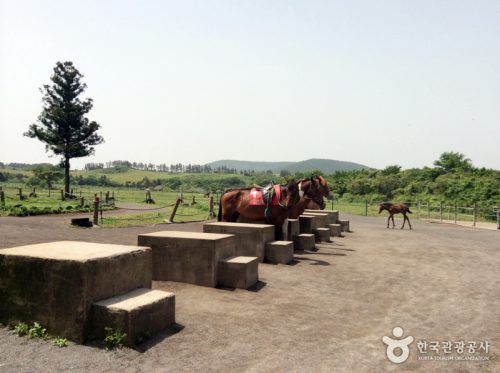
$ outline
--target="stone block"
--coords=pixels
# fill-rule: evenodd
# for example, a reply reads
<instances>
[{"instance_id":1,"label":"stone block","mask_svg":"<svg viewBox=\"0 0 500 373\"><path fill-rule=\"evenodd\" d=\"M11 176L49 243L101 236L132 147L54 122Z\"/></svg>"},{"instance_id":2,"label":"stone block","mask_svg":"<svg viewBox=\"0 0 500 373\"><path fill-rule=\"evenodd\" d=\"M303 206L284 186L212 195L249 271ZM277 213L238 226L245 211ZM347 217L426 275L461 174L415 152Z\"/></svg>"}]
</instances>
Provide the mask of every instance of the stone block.
<instances>
[{"instance_id":1,"label":"stone block","mask_svg":"<svg viewBox=\"0 0 500 373\"><path fill-rule=\"evenodd\" d=\"M153 280L184 282L204 286L215 287L217 283L218 264L221 259L234 256L235 248L235 239L234 235L178 231L163 231L138 235L138 242L139 246L148 246L152 248L152 256Z\"/></svg>"},{"instance_id":2,"label":"stone block","mask_svg":"<svg viewBox=\"0 0 500 373\"><path fill-rule=\"evenodd\" d=\"M304 215L310 216L314 216L316 221L316 228L322 228L327 227L328 224L330 219L328 214L324 213L316 212L313 213L309 212L304 212Z\"/></svg>"},{"instance_id":3,"label":"stone block","mask_svg":"<svg viewBox=\"0 0 500 373\"><path fill-rule=\"evenodd\" d=\"M275 241L266 243L265 254L266 262L273 263L288 264L293 260L293 256L294 246L292 241Z\"/></svg>"},{"instance_id":4,"label":"stone block","mask_svg":"<svg viewBox=\"0 0 500 373\"><path fill-rule=\"evenodd\" d=\"M326 242L330 241L330 228L316 228L312 230L315 237L315 241L318 242Z\"/></svg>"},{"instance_id":5,"label":"stone block","mask_svg":"<svg viewBox=\"0 0 500 373\"><path fill-rule=\"evenodd\" d=\"M300 233L312 233L312 229L317 227L316 226L316 222L315 224L316 219L314 216L308 215L300 215L299 217Z\"/></svg>"},{"instance_id":6,"label":"stone block","mask_svg":"<svg viewBox=\"0 0 500 373\"><path fill-rule=\"evenodd\" d=\"M227 222L213 222L204 224L203 229L204 232L215 233L235 234L235 256L254 256L258 257L260 262L264 261L265 251L265 244L275 240L275 231L273 225L265 224L237 223Z\"/></svg>"},{"instance_id":7,"label":"stone block","mask_svg":"<svg viewBox=\"0 0 500 373\"><path fill-rule=\"evenodd\" d=\"M307 209L303 212L308 213L325 213L329 215L329 224L334 224L338 223L339 215L339 211L337 210L319 210Z\"/></svg>"},{"instance_id":8,"label":"stone block","mask_svg":"<svg viewBox=\"0 0 500 373\"><path fill-rule=\"evenodd\" d=\"M341 224L330 224L330 235L336 237L341 237L342 235Z\"/></svg>"},{"instance_id":9,"label":"stone block","mask_svg":"<svg viewBox=\"0 0 500 373\"><path fill-rule=\"evenodd\" d=\"M223 259L219 262L218 273L218 281L219 285L225 287L247 289L256 284L258 280L258 265L259 261L257 257L237 256Z\"/></svg>"},{"instance_id":10,"label":"stone block","mask_svg":"<svg viewBox=\"0 0 500 373\"><path fill-rule=\"evenodd\" d=\"M127 293L94 303L92 306L91 323L91 332L92 336L102 339L106 336L105 327L111 327L115 331L127 334L124 341L125 345L132 345L140 343L149 337L167 327L171 324L175 322L175 295L169 292L140 288Z\"/></svg>"},{"instance_id":11,"label":"stone block","mask_svg":"<svg viewBox=\"0 0 500 373\"><path fill-rule=\"evenodd\" d=\"M151 248L144 247L65 241L22 246L0 250L0 323L13 324L23 321L29 323L36 321L45 326L50 334L64 337L76 342L83 342L87 337L89 329L89 316L92 303L139 288L150 288L152 283L151 274Z\"/></svg>"},{"instance_id":12,"label":"stone block","mask_svg":"<svg viewBox=\"0 0 500 373\"><path fill-rule=\"evenodd\" d=\"M303 233L298 235L294 236L293 240L294 246L294 250L301 251L307 250L311 250L315 248L315 235L311 233Z\"/></svg>"},{"instance_id":13,"label":"stone block","mask_svg":"<svg viewBox=\"0 0 500 373\"><path fill-rule=\"evenodd\" d=\"M287 232L287 241L293 241L293 237L298 234L300 234L300 224L299 219L288 219Z\"/></svg>"},{"instance_id":14,"label":"stone block","mask_svg":"<svg viewBox=\"0 0 500 373\"><path fill-rule=\"evenodd\" d=\"M349 220L339 220L339 224L340 222L342 232L350 232L350 227Z\"/></svg>"}]
</instances>

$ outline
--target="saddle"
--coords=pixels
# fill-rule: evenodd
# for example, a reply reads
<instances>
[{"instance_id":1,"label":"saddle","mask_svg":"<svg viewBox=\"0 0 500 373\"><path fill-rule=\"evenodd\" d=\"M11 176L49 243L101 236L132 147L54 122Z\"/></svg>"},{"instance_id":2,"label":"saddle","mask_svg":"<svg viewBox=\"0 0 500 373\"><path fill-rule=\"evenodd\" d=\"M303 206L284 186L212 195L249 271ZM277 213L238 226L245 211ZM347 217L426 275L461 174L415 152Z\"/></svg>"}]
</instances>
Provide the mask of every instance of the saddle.
<instances>
[{"instance_id":1,"label":"saddle","mask_svg":"<svg viewBox=\"0 0 500 373\"><path fill-rule=\"evenodd\" d=\"M263 206L278 205L281 198L281 187L279 184L275 185L276 184L271 184L265 187L255 187L251 189L249 196L249 205L256 206Z\"/></svg>"}]
</instances>

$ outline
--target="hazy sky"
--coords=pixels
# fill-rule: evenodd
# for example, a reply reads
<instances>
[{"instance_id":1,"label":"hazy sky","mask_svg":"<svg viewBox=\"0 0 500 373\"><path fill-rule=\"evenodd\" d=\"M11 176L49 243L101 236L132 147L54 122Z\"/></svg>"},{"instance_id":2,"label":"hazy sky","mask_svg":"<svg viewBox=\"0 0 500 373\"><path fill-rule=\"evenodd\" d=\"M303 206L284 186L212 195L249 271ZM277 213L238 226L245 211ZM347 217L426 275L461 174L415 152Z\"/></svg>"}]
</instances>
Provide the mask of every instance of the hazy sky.
<instances>
[{"instance_id":1,"label":"hazy sky","mask_svg":"<svg viewBox=\"0 0 500 373\"><path fill-rule=\"evenodd\" d=\"M459 151L470 157L475 165L500 169L500 1L473 0L359 1L185 1L80 1L0 0L0 162L56 163L58 158L49 158L41 142L22 136L41 111L41 85L47 84L57 61L72 61L84 76L88 89L82 96L94 98L94 108L87 117L100 123L105 143L96 147L95 156L73 160L72 167L81 167L88 162L104 162L117 159L157 163L204 163L221 159L272 161L297 161L312 158L326 158L357 162L379 168L398 163L405 168L428 166L444 151Z\"/></svg>"}]
</instances>

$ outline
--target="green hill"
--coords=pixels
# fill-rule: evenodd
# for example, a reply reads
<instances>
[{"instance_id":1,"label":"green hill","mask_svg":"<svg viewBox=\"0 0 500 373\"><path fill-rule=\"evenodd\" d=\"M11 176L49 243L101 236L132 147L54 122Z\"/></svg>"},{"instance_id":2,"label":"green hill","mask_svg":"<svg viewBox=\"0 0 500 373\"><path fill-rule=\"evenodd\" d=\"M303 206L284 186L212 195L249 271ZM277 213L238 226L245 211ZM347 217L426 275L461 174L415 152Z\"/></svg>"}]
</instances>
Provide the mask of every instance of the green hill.
<instances>
[{"instance_id":1,"label":"green hill","mask_svg":"<svg viewBox=\"0 0 500 373\"><path fill-rule=\"evenodd\" d=\"M298 162L289 162L285 161L279 162L259 162L251 161L229 160L221 160L212 162L207 164L214 169L224 166L231 169L242 170L266 171L270 170L276 173L280 172L282 170L287 170L293 173L298 172L303 172L315 170L320 170L326 174L331 174L337 171L345 171L366 169L370 169L370 167L357 163L334 160L326 159L310 159Z\"/></svg>"}]
</instances>

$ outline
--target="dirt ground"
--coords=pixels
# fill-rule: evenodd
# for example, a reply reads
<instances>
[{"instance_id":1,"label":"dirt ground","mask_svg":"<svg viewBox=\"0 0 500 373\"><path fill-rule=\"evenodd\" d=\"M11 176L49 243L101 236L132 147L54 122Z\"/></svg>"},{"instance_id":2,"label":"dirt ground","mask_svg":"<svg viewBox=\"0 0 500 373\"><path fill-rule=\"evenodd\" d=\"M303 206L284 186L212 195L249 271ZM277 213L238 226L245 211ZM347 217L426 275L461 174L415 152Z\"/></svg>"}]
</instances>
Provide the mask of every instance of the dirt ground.
<instances>
[{"instance_id":1,"label":"dirt ground","mask_svg":"<svg viewBox=\"0 0 500 373\"><path fill-rule=\"evenodd\" d=\"M257 372L326 372L429 371L500 372L500 232L412 220L413 230L385 229L386 218L363 217L343 215L351 220L351 232L329 244L318 245L319 250L297 254L293 265L259 264L260 286L254 291L215 289L173 282L154 282L154 288L175 292L177 325L154 338L136 350L126 348L111 352L88 346L71 344L61 350L50 342L19 338L6 328L0 328L0 372L49 372L53 371L146 372L192 371L215 372L234 371ZM69 216L56 217L0 218L0 248L57 240L75 240L136 245L137 234L162 230L182 230L203 231L200 223L163 225L138 228L103 229L78 229L69 227ZM409 346L410 356L404 363L396 364L388 361L383 336L394 338L392 332L396 325L404 329L403 338L411 335L415 339ZM416 343L425 342L465 341L465 352L445 353L442 349L421 354ZM489 351L467 352L468 342L489 343ZM456 360L443 360L453 355Z\"/></svg>"}]
</instances>

